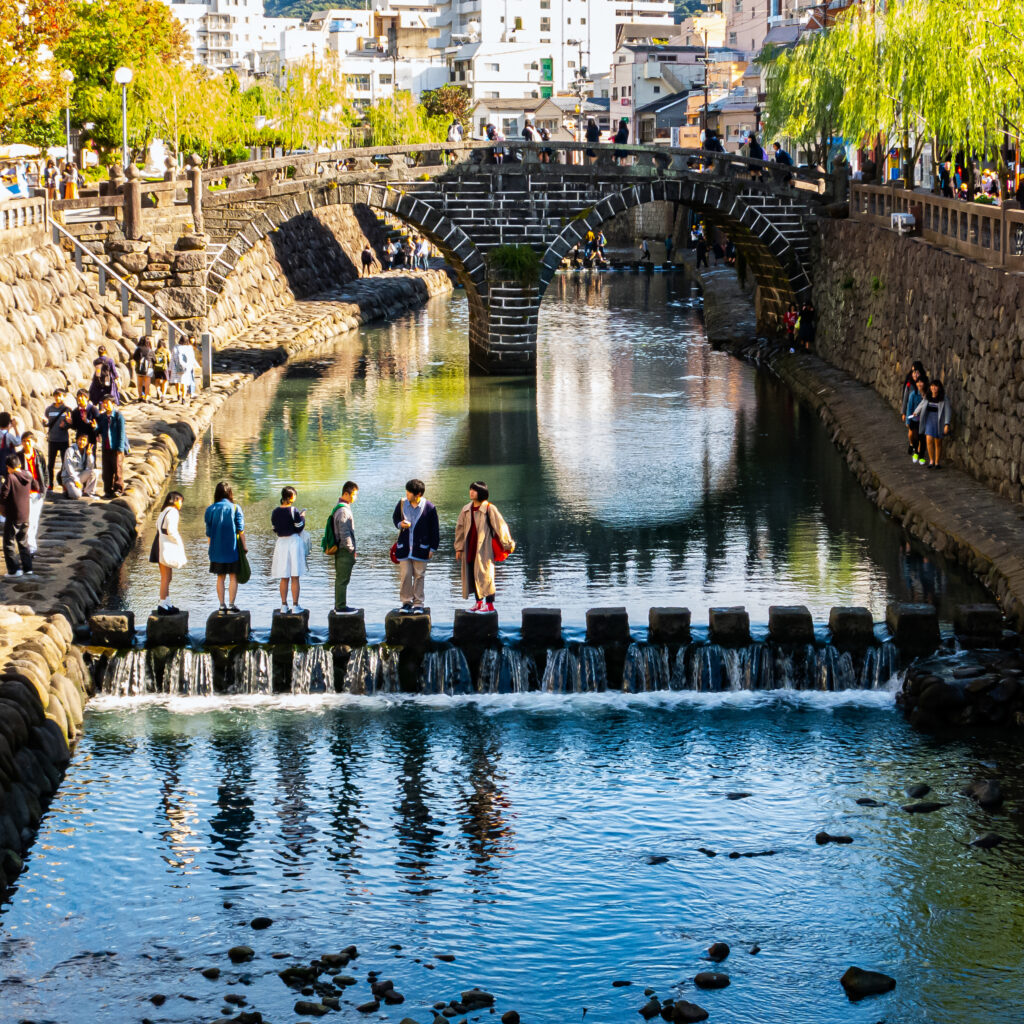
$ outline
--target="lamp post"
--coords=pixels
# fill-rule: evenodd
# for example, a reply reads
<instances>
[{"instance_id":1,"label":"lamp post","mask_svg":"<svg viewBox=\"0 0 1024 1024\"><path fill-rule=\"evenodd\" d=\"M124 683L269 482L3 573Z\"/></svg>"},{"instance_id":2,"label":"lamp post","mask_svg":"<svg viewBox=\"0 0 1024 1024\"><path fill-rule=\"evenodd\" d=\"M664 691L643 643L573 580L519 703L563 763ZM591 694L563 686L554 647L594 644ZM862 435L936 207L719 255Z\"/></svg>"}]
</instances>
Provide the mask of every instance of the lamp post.
<instances>
[{"instance_id":1,"label":"lamp post","mask_svg":"<svg viewBox=\"0 0 1024 1024\"><path fill-rule=\"evenodd\" d=\"M71 163L70 120L70 89L75 77L73 72L69 69L65 69L61 74L61 78L65 85L66 96L65 111L66 145L66 163Z\"/></svg>"},{"instance_id":2,"label":"lamp post","mask_svg":"<svg viewBox=\"0 0 1024 1024\"><path fill-rule=\"evenodd\" d=\"M115 71L114 78L116 83L121 86L122 94L122 167L126 168L129 162L127 116L127 87L133 78L133 71L129 68L122 66Z\"/></svg>"}]
</instances>

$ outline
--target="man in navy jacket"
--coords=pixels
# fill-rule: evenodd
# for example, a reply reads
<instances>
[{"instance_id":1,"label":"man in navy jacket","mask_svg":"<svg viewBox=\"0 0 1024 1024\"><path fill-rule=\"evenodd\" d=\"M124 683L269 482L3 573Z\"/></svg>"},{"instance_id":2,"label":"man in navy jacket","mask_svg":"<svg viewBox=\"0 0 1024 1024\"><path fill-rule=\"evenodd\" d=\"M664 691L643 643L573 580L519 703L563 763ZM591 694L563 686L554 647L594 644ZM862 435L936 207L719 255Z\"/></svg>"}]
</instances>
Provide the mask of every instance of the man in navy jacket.
<instances>
[{"instance_id":1,"label":"man in navy jacket","mask_svg":"<svg viewBox=\"0 0 1024 1024\"><path fill-rule=\"evenodd\" d=\"M406 483L406 497L396 505L393 516L394 525L400 530L395 549L395 556L399 562L401 570L401 582L400 597L403 612L424 613L425 573L428 561L439 548L440 538L439 520L435 505L423 500L425 485L420 479L412 479Z\"/></svg>"},{"instance_id":2,"label":"man in navy jacket","mask_svg":"<svg viewBox=\"0 0 1024 1024\"><path fill-rule=\"evenodd\" d=\"M102 411L97 418L97 429L102 445L102 472L104 488L104 497L110 498L123 494L125 490L123 473L124 457L130 450L124 416L116 407L113 397L108 395L102 402Z\"/></svg>"}]
</instances>

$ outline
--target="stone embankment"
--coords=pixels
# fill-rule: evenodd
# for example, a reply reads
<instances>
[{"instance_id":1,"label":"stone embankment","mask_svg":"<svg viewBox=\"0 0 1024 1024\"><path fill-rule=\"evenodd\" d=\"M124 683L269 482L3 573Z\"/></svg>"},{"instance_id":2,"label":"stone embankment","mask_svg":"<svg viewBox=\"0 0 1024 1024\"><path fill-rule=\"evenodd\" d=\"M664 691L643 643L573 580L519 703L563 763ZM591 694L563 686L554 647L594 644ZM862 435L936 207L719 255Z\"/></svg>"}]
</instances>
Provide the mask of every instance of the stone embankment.
<instances>
[{"instance_id":1,"label":"stone embankment","mask_svg":"<svg viewBox=\"0 0 1024 1024\"><path fill-rule=\"evenodd\" d=\"M907 452L906 432L893 408L878 392L818 356L757 338L749 331L750 301L729 268L699 271L698 276L704 286L706 322L710 341L769 368L803 401L816 411L869 497L917 538L975 573L997 598L1008 620L1019 630L1024 629L1024 515L1015 503L999 496L965 472L950 465L932 473L911 462Z\"/></svg>"}]
</instances>

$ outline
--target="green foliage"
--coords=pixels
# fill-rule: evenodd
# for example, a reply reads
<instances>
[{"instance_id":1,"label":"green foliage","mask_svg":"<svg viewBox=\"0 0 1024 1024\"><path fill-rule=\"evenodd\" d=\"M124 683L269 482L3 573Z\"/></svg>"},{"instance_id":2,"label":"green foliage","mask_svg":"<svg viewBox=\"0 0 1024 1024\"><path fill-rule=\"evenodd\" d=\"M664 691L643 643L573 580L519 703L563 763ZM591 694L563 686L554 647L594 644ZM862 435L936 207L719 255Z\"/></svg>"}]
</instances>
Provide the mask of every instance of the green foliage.
<instances>
[{"instance_id":1,"label":"green foliage","mask_svg":"<svg viewBox=\"0 0 1024 1024\"><path fill-rule=\"evenodd\" d=\"M265 0L265 16L270 17L298 17L308 21L314 11L324 10L326 5L316 0ZM366 0L337 0L328 6L335 9L357 9L362 10L366 8Z\"/></svg>"},{"instance_id":2,"label":"green foliage","mask_svg":"<svg viewBox=\"0 0 1024 1024\"><path fill-rule=\"evenodd\" d=\"M392 146L444 141L451 118L447 115L431 116L424 104L417 104L409 92L398 92L393 100L389 97L371 106L365 113L365 122L370 128L370 142L376 146Z\"/></svg>"},{"instance_id":3,"label":"green foliage","mask_svg":"<svg viewBox=\"0 0 1024 1024\"><path fill-rule=\"evenodd\" d=\"M767 71L766 135L789 134L803 145L835 135L870 144L879 143L884 151L897 144L903 153L904 177L909 179L927 141L935 141L938 152L968 152L1003 163L1002 148L1008 136L1014 137L1024 131L1024 6L1000 0L903 0L885 5L853 4L828 31L807 34L799 44L786 50L767 50L758 58Z\"/></svg>"},{"instance_id":4,"label":"green foliage","mask_svg":"<svg viewBox=\"0 0 1024 1024\"><path fill-rule=\"evenodd\" d=\"M675 0L674 8L674 17L676 22L680 23L686 20L686 18L703 12L705 9L704 3L700 0Z\"/></svg>"},{"instance_id":5,"label":"green foliage","mask_svg":"<svg viewBox=\"0 0 1024 1024\"><path fill-rule=\"evenodd\" d=\"M423 92L420 101L429 117L443 118L446 122L446 127L453 119L457 120L465 127L470 125L471 98L469 90L462 86L453 84L446 84L436 89Z\"/></svg>"},{"instance_id":6,"label":"green foliage","mask_svg":"<svg viewBox=\"0 0 1024 1024\"><path fill-rule=\"evenodd\" d=\"M518 245L506 244L497 246L488 253L487 262L489 272L500 280L514 281L524 288L534 287L539 281L542 267L541 260L535 251L528 245Z\"/></svg>"},{"instance_id":7,"label":"green foliage","mask_svg":"<svg viewBox=\"0 0 1024 1024\"><path fill-rule=\"evenodd\" d=\"M845 290L852 290L855 283L854 278L850 275L846 275L843 279L841 283L841 287Z\"/></svg>"},{"instance_id":8,"label":"green foliage","mask_svg":"<svg viewBox=\"0 0 1024 1024\"><path fill-rule=\"evenodd\" d=\"M877 275L873 275L871 282L871 290L876 293L880 291L884 288L883 282L881 280Z\"/></svg>"}]
</instances>

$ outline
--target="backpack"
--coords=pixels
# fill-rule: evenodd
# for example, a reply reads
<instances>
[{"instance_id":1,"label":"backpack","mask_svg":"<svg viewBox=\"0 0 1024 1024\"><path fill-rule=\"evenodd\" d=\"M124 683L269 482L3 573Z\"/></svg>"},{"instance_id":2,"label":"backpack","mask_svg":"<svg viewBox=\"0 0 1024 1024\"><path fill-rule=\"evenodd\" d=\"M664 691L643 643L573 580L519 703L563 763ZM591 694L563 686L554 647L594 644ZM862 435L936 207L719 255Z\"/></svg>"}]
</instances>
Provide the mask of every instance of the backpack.
<instances>
[{"instance_id":1,"label":"backpack","mask_svg":"<svg viewBox=\"0 0 1024 1024\"><path fill-rule=\"evenodd\" d=\"M155 368L166 370L168 362L168 353L166 348L159 348L155 350L153 359Z\"/></svg>"},{"instance_id":2,"label":"backpack","mask_svg":"<svg viewBox=\"0 0 1024 1024\"><path fill-rule=\"evenodd\" d=\"M338 503L334 507L329 515L326 523L323 537L321 541L321 547L325 554L332 555L338 551L338 544L334 529L333 520L334 516L338 509L342 507L342 503Z\"/></svg>"},{"instance_id":3,"label":"backpack","mask_svg":"<svg viewBox=\"0 0 1024 1024\"><path fill-rule=\"evenodd\" d=\"M7 460L9 456L17 452L19 446L10 440L15 436L10 430L3 430L0 434L0 476L6 477L7 473Z\"/></svg>"},{"instance_id":4,"label":"backpack","mask_svg":"<svg viewBox=\"0 0 1024 1024\"><path fill-rule=\"evenodd\" d=\"M174 351L174 363L175 371L180 374L184 374L189 368L189 362L184 352L184 346L177 346Z\"/></svg>"}]
</instances>

